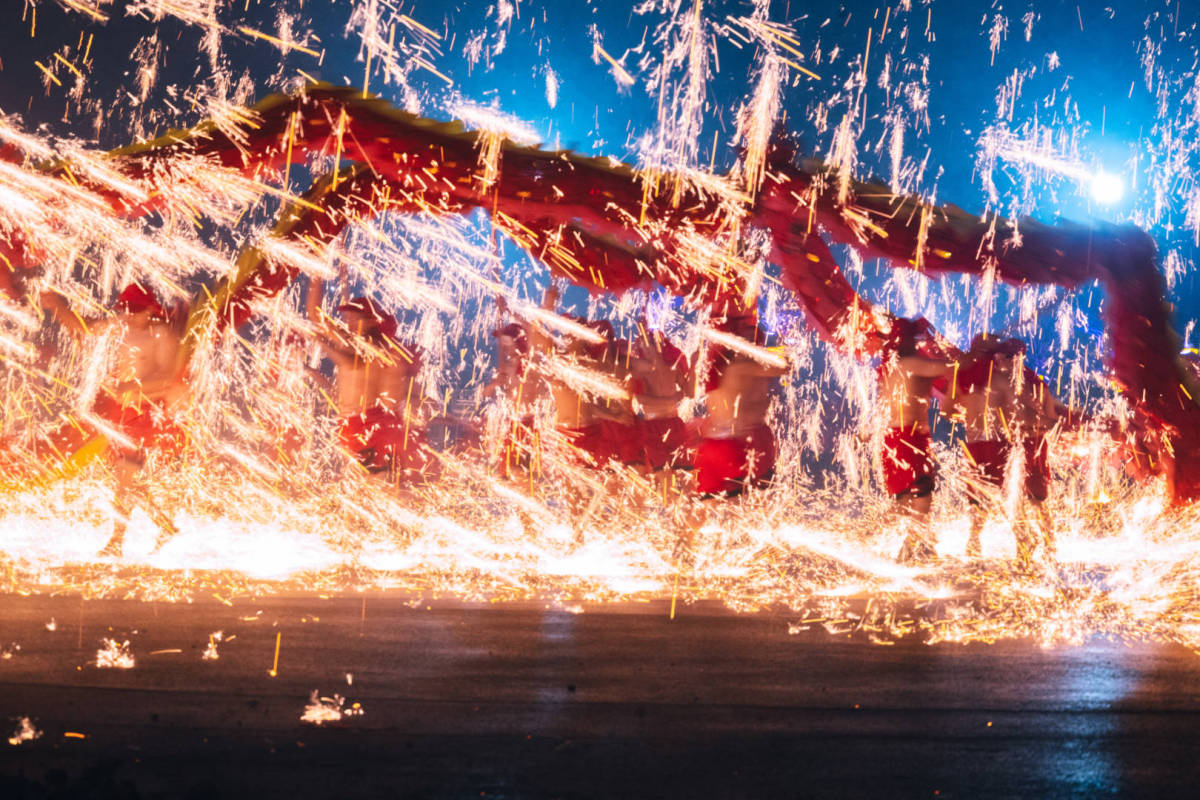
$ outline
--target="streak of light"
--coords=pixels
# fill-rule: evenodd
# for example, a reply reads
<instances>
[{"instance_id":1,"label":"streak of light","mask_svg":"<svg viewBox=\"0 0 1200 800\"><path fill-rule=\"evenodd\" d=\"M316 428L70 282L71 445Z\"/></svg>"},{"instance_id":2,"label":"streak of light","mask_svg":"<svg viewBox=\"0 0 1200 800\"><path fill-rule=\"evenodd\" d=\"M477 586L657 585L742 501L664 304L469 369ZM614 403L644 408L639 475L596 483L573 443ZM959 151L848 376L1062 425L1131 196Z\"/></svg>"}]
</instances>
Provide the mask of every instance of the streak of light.
<instances>
[{"instance_id":1,"label":"streak of light","mask_svg":"<svg viewBox=\"0 0 1200 800\"><path fill-rule=\"evenodd\" d=\"M605 59L610 65L614 76L619 84L626 86L632 86L636 81L632 75L615 59L602 48L598 43L594 43L593 48L593 60L598 64L600 58Z\"/></svg>"},{"instance_id":2,"label":"streak of light","mask_svg":"<svg viewBox=\"0 0 1200 800\"><path fill-rule=\"evenodd\" d=\"M286 53L290 50L296 50L316 58L321 58L321 53L312 49L291 41L286 41L277 37L241 25L237 30L241 33L250 37L260 39L271 43L278 47Z\"/></svg>"}]
</instances>

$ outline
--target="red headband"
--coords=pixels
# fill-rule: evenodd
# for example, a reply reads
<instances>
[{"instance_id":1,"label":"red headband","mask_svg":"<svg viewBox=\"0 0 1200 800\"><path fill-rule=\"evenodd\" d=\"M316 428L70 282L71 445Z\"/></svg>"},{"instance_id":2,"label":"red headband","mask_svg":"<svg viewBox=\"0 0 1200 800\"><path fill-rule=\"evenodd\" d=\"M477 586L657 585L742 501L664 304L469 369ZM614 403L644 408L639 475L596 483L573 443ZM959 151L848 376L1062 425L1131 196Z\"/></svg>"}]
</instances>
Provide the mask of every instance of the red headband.
<instances>
[{"instance_id":1,"label":"red headband","mask_svg":"<svg viewBox=\"0 0 1200 800\"><path fill-rule=\"evenodd\" d=\"M398 325L394 317L383 312L375 302L368 297L360 296L352 299L338 308L343 312L356 312L371 317L379 333L390 339L395 339L398 331Z\"/></svg>"},{"instance_id":2,"label":"red headband","mask_svg":"<svg viewBox=\"0 0 1200 800\"><path fill-rule=\"evenodd\" d=\"M758 316L756 310L751 312L724 316L713 320L713 327L717 330L744 338L754 342L759 338L760 330L758 323Z\"/></svg>"},{"instance_id":3,"label":"red headband","mask_svg":"<svg viewBox=\"0 0 1200 800\"><path fill-rule=\"evenodd\" d=\"M916 349L916 340L925 330L923 318L914 320L903 317L894 317L891 322L891 326L883 341L882 354L885 361L889 361L891 354Z\"/></svg>"},{"instance_id":4,"label":"red headband","mask_svg":"<svg viewBox=\"0 0 1200 800\"><path fill-rule=\"evenodd\" d=\"M514 344L518 351L525 355L529 350L529 341L525 329L520 325L516 323L509 323L509 324L492 331L491 335L498 338L503 337L508 337L514 339Z\"/></svg>"},{"instance_id":5,"label":"red headband","mask_svg":"<svg viewBox=\"0 0 1200 800\"><path fill-rule=\"evenodd\" d=\"M1002 339L997 336L986 334L980 334L974 338L971 344L971 351L982 356L1005 355L1014 356L1026 353L1026 345L1022 340L1015 338Z\"/></svg>"},{"instance_id":6,"label":"red headband","mask_svg":"<svg viewBox=\"0 0 1200 800\"><path fill-rule=\"evenodd\" d=\"M114 308L120 312L133 314L150 310L152 317L166 319L167 315L166 311L153 293L147 290L137 283L131 283L123 289L114 302Z\"/></svg>"},{"instance_id":7,"label":"red headband","mask_svg":"<svg viewBox=\"0 0 1200 800\"><path fill-rule=\"evenodd\" d=\"M596 343L588 341L584 344L585 351L592 359L603 360L608 353L609 349L615 341L616 337L615 330L610 322L605 319L590 321L577 316L574 321L598 333L605 338L603 342Z\"/></svg>"},{"instance_id":8,"label":"red headband","mask_svg":"<svg viewBox=\"0 0 1200 800\"><path fill-rule=\"evenodd\" d=\"M992 378L992 366L997 355L1017 356L1025 352L1025 345L1021 340L1013 338L1001 339L982 334L973 340L971 348L973 361L957 372L957 391L968 393L985 387ZM1037 375L1026 367L1026 375Z\"/></svg>"}]
</instances>

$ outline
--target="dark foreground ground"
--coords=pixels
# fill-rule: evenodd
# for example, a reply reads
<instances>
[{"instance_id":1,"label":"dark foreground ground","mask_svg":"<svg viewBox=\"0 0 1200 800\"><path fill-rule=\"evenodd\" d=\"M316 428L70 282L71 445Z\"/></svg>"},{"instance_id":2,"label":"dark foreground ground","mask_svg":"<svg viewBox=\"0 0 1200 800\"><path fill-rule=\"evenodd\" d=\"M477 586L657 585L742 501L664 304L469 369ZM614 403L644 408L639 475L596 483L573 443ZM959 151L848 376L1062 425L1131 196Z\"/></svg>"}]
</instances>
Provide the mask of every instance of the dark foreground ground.
<instances>
[{"instance_id":1,"label":"dark foreground ground","mask_svg":"<svg viewBox=\"0 0 1200 800\"><path fill-rule=\"evenodd\" d=\"M421 797L1195 797L1200 776L1200 657L1178 648L1101 644L1047 651L1026 643L928 647L915 642L884 646L818 633L788 634L787 616L734 616L714 608L686 608L668 622L665 603L568 613L527 606L411 605L385 597L342 599L284 598L176 604L7 596L0 600L0 670L0 798ZM300 720L313 690L361 704L364 714L318 727ZM103 636L130 641L136 667L103 670L94 664ZM20 717L31 717L43 736L18 746L5 743ZM217 661L200 658L215 631L224 632ZM277 632L281 634L277 677L271 676Z\"/></svg>"}]
</instances>

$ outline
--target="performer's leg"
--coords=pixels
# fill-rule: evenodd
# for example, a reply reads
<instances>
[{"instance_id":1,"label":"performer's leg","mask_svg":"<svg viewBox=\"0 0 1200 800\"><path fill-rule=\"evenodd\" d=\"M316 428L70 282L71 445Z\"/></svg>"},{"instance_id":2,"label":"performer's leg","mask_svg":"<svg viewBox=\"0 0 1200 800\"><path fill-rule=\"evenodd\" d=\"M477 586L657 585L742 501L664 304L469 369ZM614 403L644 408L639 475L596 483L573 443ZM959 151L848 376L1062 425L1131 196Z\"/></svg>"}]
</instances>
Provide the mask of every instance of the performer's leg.
<instances>
[{"instance_id":1,"label":"performer's leg","mask_svg":"<svg viewBox=\"0 0 1200 800\"><path fill-rule=\"evenodd\" d=\"M144 497L151 517L158 529L154 547L152 552L156 552L168 541L180 532L171 517L147 497Z\"/></svg>"},{"instance_id":2,"label":"performer's leg","mask_svg":"<svg viewBox=\"0 0 1200 800\"><path fill-rule=\"evenodd\" d=\"M603 503L615 494L613 484L615 477L606 469L602 469L599 475L602 485L594 490L587 504L583 505L583 496L578 493L572 494L572 505L574 512L575 543L581 545L585 542L584 531L589 521L601 507Z\"/></svg>"},{"instance_id":3,"label":"performer's leg","mask_svg":"<svg viewBox=\"0 0 1200 800\"><path fill-rule=\"evenodd\" d=\"M998 495L1004 483L1008 454L1008 444L995 441L978 441L967 443L967 449L972 466L966 482L966 495L971 508L970 527L966 551L967 558L977 559L982 556L981 533L990 511L999 505Z\"/></svg>"},{"instance_id":4,"label":"performer's leg","mask_svg":"<svg viewBox=\"0 0 1200 800\"><path fill-rule=\"evenodd\" d=\"M967 558L976 559L981 558L982 553L981 544L981 533L987 515L982 504L973 499L969 502L971 506L970 515L970 526L966 549Z\"/></svg>"},{"instance_id":5,"label":"performer's leg","mask_svg":"<svg viewBox=\"0 0 1200 800\"><path fill-rule=\"evenodd\" d=\"M1037 527L1038 537L1042 546L1045 557L1050 560L1056 560L1057 554L1056 541L1053 530L1052 518L1044 502L1040 500L1031 499L1030 503L1036 518L1035 523Z\"/></svg>"},{"instance_id":6,"label":"performer's leg","mask_svg":"<svg viewBox=\"0 0 1200 800\"><path fill-rule=\"evenodd\" d=\"M909 530L897 559L902 563L915 563L933 560L937 557L933 534L929 522L935 478L930 474L920 476L910 489L895 496L896 506Z\"/></svg>"},{"instance_id":7,"label":"performer's leg","mask_svg":"<svg viewBox=\"0 0 1200 800\"><path fill-rule=\"evenodd\" d=\"M123 551L123 546L129 518L135 504L136 486L138 476L142 468L141 461L118 456L112 467L115 482L113 503L117 516L114 522L112 535L100 552L101 556L121 557Z\"/></svg>"},{"instance_id":8,"label":"performer's leg","mask_svg":"<svg viewBox=\"0 0 1200 800\"><path fill-rule=\"evenodd\" d=\"M1033 497L1025 497L1014 521L1014 532L1016 540L1018 567L1028 570L1033 567L1034 556L1040 547L1043 547L1046 555L1052 558L1053 547L1049 516L1041 500Z\"/></svg>"},{"instance_id":9,"label":"performer's leg","mask_svg":"<svg viewBox=\"0 0 1200 800\"><path fill-rule=\"evenodd\" d=\"M966 550L966 556L971 559L978 559L982 557L981 538L981 533L988 516L988 509L994 502L992 484L984 478L978 478L974 480L969 480L966 489L967 498L970 508L970 524Z\"/></svg>"},{"instance_id":10,"label":"performer's leg","mask_svg":"<svg viewBox=\"0 0 1200 800\"><path fill-rule=\"evenodd\" d=\"M713 502L719 502L717 498L711 496L706 498L682 497L680 501L683 509L679 537L676 542L672 558L681 563L688 562L694 557L693 548L697 540L699 532L711 519L713 511Z\"/></svg>"},{"instance_id":11,"label":"performer's leg","mask_svg":"<svg viewBox=\"0 0 1200 800\"><path fill-rule=\"evenodd\" d=\"M705 504L696 500L693 474L689 471L668 471L669 483L665 487L664 502L670 510L673 523L678 533L675 545L675 551L690 547L698 530L707 520L707 511L703 508Z\"/></svg>"},{"instance_id":12,"label":"performer's leg","mask_svg":"<svg viewBox=\"0 0 1200 800\"><path fill-rule=\"evenodd\" d=\"M1046 443L1043 439L1039 448L1029 441L1025 445L1026 467L1025 495L1028 505L1022 516L1024 531L1031 553L1041 547L1046 558L1053 560L1055 556L1055 546L1050 516L1045 506L1045 501L1048 496L1050 477L1045 451ZM1030 510L1032 513L1034 530L1030 531Z\"/></svg>"},{"instance_id":13,"label":"performer's leg","mask_svg":"<svg viewBox=\"0 0 1200 800\"><path fill-rule=\"evenodd\" d=\"M1033 537L1026 514L1022 511L1018 513L1013 523L1018 565L1022 569L1027 569L1031 567L1033 562L1033 554L1036 548L1036 542Z\"/></svg>"}]
</instances>

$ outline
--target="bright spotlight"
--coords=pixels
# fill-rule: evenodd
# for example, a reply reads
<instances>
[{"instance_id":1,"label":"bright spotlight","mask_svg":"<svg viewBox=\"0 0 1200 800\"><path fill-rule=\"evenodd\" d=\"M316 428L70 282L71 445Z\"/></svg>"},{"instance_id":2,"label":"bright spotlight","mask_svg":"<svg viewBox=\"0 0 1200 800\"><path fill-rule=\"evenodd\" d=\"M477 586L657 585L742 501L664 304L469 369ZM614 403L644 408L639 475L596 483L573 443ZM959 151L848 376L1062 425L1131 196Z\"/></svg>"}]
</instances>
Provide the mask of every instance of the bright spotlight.
<instances>
[{"instance_id":1,"label":"bright spotlight","mask_svg":"<svg viewBox=\"0 0 1200 800\"><path fill-rule=\"evenodd\" d=\"M1111 205L1117 203L1123 197L1124 187L1122 179L1118 176L1100 170L1093 176L1091 184L1091 193L1094 200L1098 203L1104 205Z\"/></svg>"}]
</instances>

